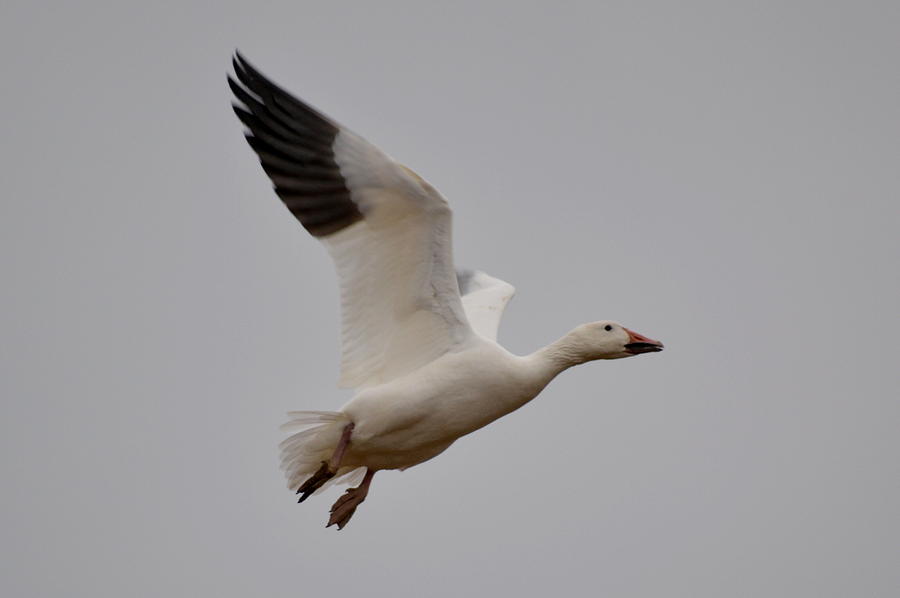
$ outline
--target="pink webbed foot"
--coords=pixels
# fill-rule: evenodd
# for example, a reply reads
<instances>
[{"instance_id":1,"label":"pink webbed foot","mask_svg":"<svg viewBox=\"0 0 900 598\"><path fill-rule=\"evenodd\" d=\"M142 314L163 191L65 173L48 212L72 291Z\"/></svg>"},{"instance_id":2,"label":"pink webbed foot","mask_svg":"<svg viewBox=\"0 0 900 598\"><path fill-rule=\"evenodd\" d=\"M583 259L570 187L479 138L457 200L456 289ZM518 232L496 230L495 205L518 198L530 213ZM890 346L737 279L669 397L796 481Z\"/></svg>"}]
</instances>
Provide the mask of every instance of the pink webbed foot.
<instances>
[{"instance_id":1,"label":"pink webbed foot","mask_svg":"<svg viewBox=\"0 0 900 598\"><path fill-rule=\"evenodd\" d=\"M339 530L345 527L355 512L356 508L365 500L374 472L368 469L362 482L358 487L348 489L334 504L331 509L331 514L326 528L336 524Z\"/></svg>"},{"instance_id":2,"label":"pink webbed foot","mask_svg":"<svg viewBox=\"0 0 900 598\"><path fill-rule=\"evenodd\" d=\"M298 488L296 493L301 495L298 501L299 504L304 501L335 475L335 472L330 470L327 462L322 461L320 468Z\"/></svg>"}]
</instances>

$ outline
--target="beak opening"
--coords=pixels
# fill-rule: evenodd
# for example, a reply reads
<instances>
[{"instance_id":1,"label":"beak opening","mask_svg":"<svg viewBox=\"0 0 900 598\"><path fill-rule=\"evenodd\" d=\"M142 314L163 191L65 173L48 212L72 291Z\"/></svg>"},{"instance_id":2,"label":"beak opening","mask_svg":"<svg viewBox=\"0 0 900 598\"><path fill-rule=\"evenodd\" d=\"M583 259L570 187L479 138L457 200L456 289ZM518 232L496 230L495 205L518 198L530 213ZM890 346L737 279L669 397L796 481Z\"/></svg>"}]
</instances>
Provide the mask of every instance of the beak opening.
<instances>
[{"instance_id":1,"label":"beak opening","mask_svg":"<svg viewBox=\"0 0 900 598\"><path fill-rule=\"evenodd\" d=\"M662 342L646 337L626 328L625 330L629 335L629 341L625 346L626 351L634 355L653 352L659 352L663 350L664 346Z\"/></svg>"}]
</instances>

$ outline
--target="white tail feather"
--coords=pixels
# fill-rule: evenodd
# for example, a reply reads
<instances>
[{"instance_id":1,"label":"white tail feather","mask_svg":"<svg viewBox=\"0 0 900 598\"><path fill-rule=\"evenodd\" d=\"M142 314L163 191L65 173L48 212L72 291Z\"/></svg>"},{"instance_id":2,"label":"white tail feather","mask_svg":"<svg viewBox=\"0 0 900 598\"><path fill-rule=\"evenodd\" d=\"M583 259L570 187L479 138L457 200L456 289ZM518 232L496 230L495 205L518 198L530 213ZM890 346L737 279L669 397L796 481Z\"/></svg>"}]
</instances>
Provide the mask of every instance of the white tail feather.
<instances>
[{"instance_id":1,"label":"white tail feather","mask_svg":"<svg viewBox=\"0 0 900 598\"><path fill-rule=\"evenodd\" d=\"M279 444L281 460L281 467L284 472L290 489L295 490L320 467L321 463L330 459L337 445L344 427L349 421L346 415L336 412L310 411L293 411L288 413L289 419L280 429L295 432ZM333 478L326 483L319 491L336 483L351 483L359 477L359 473L364 472L364 468L341 467Z\"/></svg>"}]
</instances>

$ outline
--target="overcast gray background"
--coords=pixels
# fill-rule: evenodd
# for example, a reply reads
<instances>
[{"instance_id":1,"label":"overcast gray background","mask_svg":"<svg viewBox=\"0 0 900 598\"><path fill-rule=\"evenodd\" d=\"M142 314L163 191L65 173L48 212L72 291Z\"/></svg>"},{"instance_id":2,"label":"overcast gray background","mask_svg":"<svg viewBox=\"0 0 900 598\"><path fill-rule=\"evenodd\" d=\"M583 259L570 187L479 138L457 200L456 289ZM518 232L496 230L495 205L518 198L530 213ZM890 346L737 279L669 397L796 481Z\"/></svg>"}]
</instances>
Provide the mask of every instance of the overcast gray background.
<instances>
[{"instance_id":1,"label":"overcast gray background","mask_svg":"<svg viewBox=\"0 0 900 598\"><path fill-rule=\"evenodd\" d=\"M895 2L626 2L586 4L326 2L89 2L48 4L4 1L0 14L2 116L0 234L2 364L0 594L7 596L520 596L900 596L900 472L898 468L898 198L900 194L900 6ZM514 352L528 353L584 321L612 318L667 344L664 354L585 365L563 375L532 404L462 441L438 459L404 473L383 472L347 530L323 528L336 490L298 506L284 486L275 451L285 410L338 408L350 395L337 389L338 321L335 278L327 256L275 198L229 107L225 75L235 46L279 82L405 162L442 190L454 208L457 264L485 269L519 287L501 329L501 340Z\"/></svg>"}]
</instances>

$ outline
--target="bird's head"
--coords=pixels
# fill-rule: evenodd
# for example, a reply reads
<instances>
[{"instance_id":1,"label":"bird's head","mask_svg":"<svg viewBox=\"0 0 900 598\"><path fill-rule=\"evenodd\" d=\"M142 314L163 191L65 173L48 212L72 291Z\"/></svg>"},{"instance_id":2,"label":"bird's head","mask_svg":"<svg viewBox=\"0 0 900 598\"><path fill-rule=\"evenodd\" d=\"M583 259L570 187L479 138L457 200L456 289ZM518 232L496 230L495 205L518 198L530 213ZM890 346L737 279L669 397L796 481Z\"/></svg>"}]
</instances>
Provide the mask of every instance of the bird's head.
<instances>
[{"instance_id":1,"label":"bird's head","mask_svg":"<svg viewBox=\"0 0 900 598\"><path fill-rule=\"evenodd\" d=\"M627 328L613 321L599 321L582 325L575 329L570 334L580 356L586 361L601 359L616 359L634 356L639 354L662 351L664 347L662 342L648 338Z\"/></svg>"}]
</instances>

